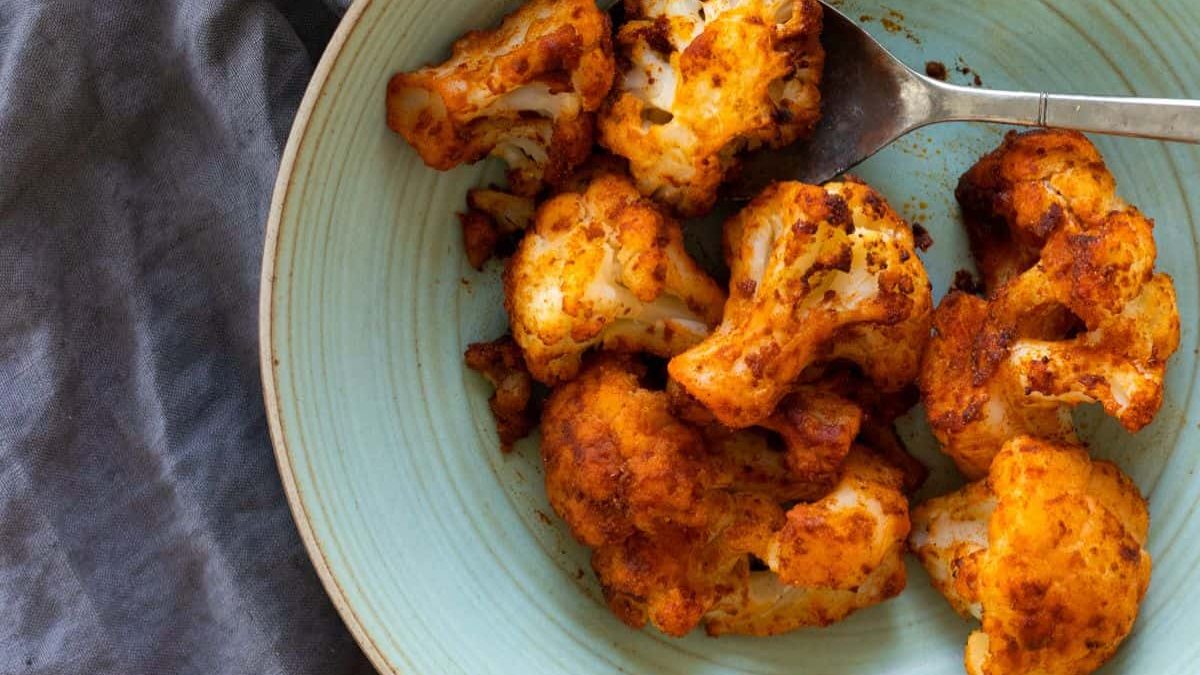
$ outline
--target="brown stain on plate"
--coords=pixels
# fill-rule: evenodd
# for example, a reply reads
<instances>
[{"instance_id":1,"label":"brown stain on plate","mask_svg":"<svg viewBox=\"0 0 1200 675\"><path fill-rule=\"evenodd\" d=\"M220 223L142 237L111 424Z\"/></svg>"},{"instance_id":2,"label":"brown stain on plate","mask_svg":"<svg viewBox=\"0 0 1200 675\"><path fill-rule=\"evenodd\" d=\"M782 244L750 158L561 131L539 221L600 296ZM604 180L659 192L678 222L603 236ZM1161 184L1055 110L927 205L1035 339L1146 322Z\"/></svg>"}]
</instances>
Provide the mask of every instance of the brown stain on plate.
<instances>
[{"instance_id":1,"label":"brown stain on plate","mask_svg":"<svg viewBox=\"0 0 1200 675\"><path fill-rule=\"evenodd\" d=\"M858 18L860 23L878 22L888 33L901 35L914 44L918 45L922 44L921 38L905 24L906 17L904 13L896 9L885 6L881 6L885 13L878 16L866 13L860 14Z\"/></svg>"}]
</instances>

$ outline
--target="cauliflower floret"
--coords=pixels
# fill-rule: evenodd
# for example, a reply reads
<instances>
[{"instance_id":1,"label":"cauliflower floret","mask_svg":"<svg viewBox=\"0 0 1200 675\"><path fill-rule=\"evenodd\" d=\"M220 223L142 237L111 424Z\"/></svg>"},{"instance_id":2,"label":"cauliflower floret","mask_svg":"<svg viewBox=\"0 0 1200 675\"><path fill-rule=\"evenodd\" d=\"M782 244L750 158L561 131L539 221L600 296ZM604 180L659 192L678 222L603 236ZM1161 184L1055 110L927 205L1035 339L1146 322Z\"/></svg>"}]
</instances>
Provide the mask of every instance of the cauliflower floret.
<instances>
[{"instance_id":1,"label":"cauliflower floret","mask_svg":"<svg viewBox=\"0 0 1200 675\"><path fill-rule=\"evenodd\" d=\"M786 457L787 466L793 474L813 483L832 487L841 473L845 459L861 427L863 415L860 405L818 384L798 386L777 405L775 412L759 425L779 434L787 448Z\"/></svg>"},{"instance_id":2,"label":"cauliflower floret","mask_svg":"<svg viewBox=\"0 0 1200 675\"><path fill-rule=\"evenodd\" d=\"M517 196L497 189L469 189L467 199L468 211L458 214L463 232L464 248L470 264L478 270L501 249L501 244L520 236L532 221L535 204L532 198Z\"/></svg>"},{"instance_id":3,"label":"cauliflower floret","mask_svg":"<svg viewBox=\"0 0 1200 675\"><path fill-rule=\"evenodd\" d=\"M534 199L513 194L492 188L476 188L468 191L467 202L469 209L487 214L495 223L499 234L504 235L520 233L526 230L533 221L536 205Z\"/></svg>"},{"instance_id":4,"label":"cauliflower floret","mask_svg":"<svg viewBox=\"0 0 1200 675\"><path fill-rule=\"evenodd\" d=\"M673 527L702 528L710 518L705 502L720 473L709 459L702 433L672 417L665 394L641 388L640 379L646 372L628 355L599 354L578 378L554 389L544 411L542 453L545 466L547 493L554 509L570 526L577 539L592 548L620 541L637 531L652 533Z\"/></svg>"},{"instance_id":5,"label":"cauliflower floret","mask_svg":"<svg viewBox=\"0 0 1200 675\"><path fill-rule=\"evenodd\" d=\"M576 379L556 388L545 408L542 449L549 501L579 541L593 548L593 566L612 612L631 626L641 627L648 621L669 635L683 635L704 621L710 632L776 633L807 625L825 625L860 607L894 596L904 587L903 567L897 563L908 525L901 473L861 448L850 451L842 477L832 492L790 472L782 456L759 430L733 431L716 426L700 429L675 418L667 392L644 389L645 370L629 355L602 353L594 356ZM780 606L759 605L768 574L794 586ZM751 572L751 560L756 558L778 572Z\"/></svg>"},{"instance_id":6,"label":"cauliflower floret","mask_svg":"<svg viewBox=\"0 0 1200 675\"><path fill-rule=\"evenodd\" d=\"M1155 253L1151 220L1115 196L1111 177L1093 146L1079 133L1060 131L1040 131L1007 137L1004 144L969 172L958 189L972 217L974 238L983 247L1002 242L992 261L983 253L981 265L994 289L987 302L952 294L937 313L938 334L926 354L922 390L935 434L969 477L980 477L1002 442L1018 432L1069 440L1068 406L1097 402L1129 431L1136 432L1152 421L1162 403L1166 363L1179 344L1179 316L1171 277L1154 273ZM984 204L990 204L991 221L983 220ZM1077 335L1069 333L1071 324L1079 324Z\"/></svg>"},{"instance_id":7,"label":"cauliflower floret","mask_svg":"<svg viewBox=\"0 0 1200 675\"><path fill-rule=\"evenodd\" d=\"M1086 220L1101 220L1111 212L1129 207L1116 194L1116 183L1097 150L1082 134L1061 130L1036 130L1024 133L1010 132L999 149L985 156L962 176L956 191L956 197L962 209L973 255L982 275L985 289L991 292L1036 264L1046 240L1066 211L1073 211Z\"/></svg>"},{"instance_id":8,"label":"cauliflower floret","mask_svg":"<svg viewBox=\"0 0 1200 675\"><path fill-rule=\"evenodd\" d=\"M489 343L476 343L469 346L464 355L467 366L483 375L494 387L494 394L489 400L489 406L494 417L502 451L509 452L515 442L527 436L537 424L538 416L532 397L533 391L533 381L526 367L519 348L510 336L505 336Z\"/></svg>"},{"instance_id":9,"label":"cauliflower floret","mask_svg":"<svg viewBox=\"0 0 1200 675\"><path fill-rule=\"evenodd\" d=\"M680 226L639 194L628 178L606 172L593 179L582 193L564 193L540 206L532 229L523 239L504 274L505 302L515 339L521 345L533 377L550 385L569 379L578 372L584 352L594 346L615 350L647 351L667 358L701 341L719 321L725 294L685 252Z\"/></svg>"},{"instance_id":10,"label":"cauliflower floret","mask_svg":"<svg viewBox=\"0 0 1200 675\"><path fill-rule=\"evenodd\" d=\"M881 602L899 594L907 584L903 561L904 543L910 528L907 501L902 491L902 473L859 445L847 457L842 477L832 492L816 502L796 505L787 514L785 524L770 535L762 559L770 571L751 572L743 584L732 589L706 616L706 630L713 635L732 633L758 635L773 635L806 626L824 626L841 620L854 611Z\"/></svg>"},{"instance_id":11,"label":"cauliflower floret","mask_svg":"<svg viewBox=\"0 0 1200 675\"><path fill-rule=\"evenodd\" d=\"M957 612L965 618L973 616L978 619L983 613L975 590L977 554L985 554L988 547L988 524L996 506L996 500L986 480L979 480L966 486L958 491L930 500L915 508L912 515L911 548L923 564L933 584L946 598Z\"/></svg>"},{"instance_id":12,"label":"cauliflower floret","mask_svg":"<svg viewBox=\"0 0 1200 675\"><path fill-rule=\"evenodd\" d=\"M732 485L738 473L723 467L707 447L702 433L671 416L667 395L641 388L642 368L628 355L599 354L578 378L555 389L545 407L542 447L547 493L553 508L566 521L577 540L594 549L593 564L611 610L630 626L640 627L648 620L668 635L683 635L690 631L724 592L724 587L749 571L746 554L730 550L716 539L738 501L750 511L768 510L766 517L748 517L746 523L782 522L782 509L749 493L736 500L730 492L716 489L723 484ZM753 462L751 484L774 484L769 461ZM755 449L744 444L738 454L745 460Z\"/></svg>"},{"instance_id":13,"label":"cauliflower floret","mask_svg":"<svg viewBox=\"0 0 1200 675\"><path fill-rule=\"evenodd\" d=\"M593 141L593 115L609 92L615 73L609 17L590 0L531 0L512 13L494 30L469 32L454 43L451 58L441 64L392 76L387 89L387 120L390 128L404 136L431 168L445 170L494 154L508 162L510 189L524 196L536 195L544 181L552 184L568 176L572 168L588 157Z\"/></svg>"},{"instance_id":14,"label":"cauliflower floret","mask_svg":"<svg viewBox=\"0 0 1200 675\"><path fill-rule=\"evenodd\" d=\"M1090 461L1082 447L1023 437L1008 442L992 463L988 479L915 508L910 545L957 611L981 619L983 628L972 633L966 646L965 665L970 675L999 675L1022 673L1077 675L1094 671L1110 658L1132 627L1150 578L1151 558L1143 548L1149 525L1146 503L1130 479L1111 463Z\"/></svg>"},{"instance_id":15,"label":"cauliflower floret","mask_svg":"<svg viewBox=\"0 0 1200 675\"><path fill-rule=\"evenodd\" d=\"M961 472L971 480L985 476L993 457L1008 439L1021 435L1029 435L1053 440L1072 441L1076 439L1069 406L1062 402L1027 395L1013 361L1007 359L983 385L975 385L971 378L974 340L982 332L989 304L981 298L959 292L953 292L946 296L934 314L934 336L929 340L920 377L920 386L928 420L945 453L952 457Z\"/></svg>"},{"instance_id":16,"label":"cauliflower floret","mask_svg":"<svg viewBox=\"0 0 1200 675\"><path fill-rule=\"evenodd\" d=\"M855 360L883 388L897 388L914 380L929 326L932 302L926 271L915 253L911 229L874 190L861 182L849 181L819 187L795 183L779 183L770 187L725 225L725 252L731 270L730 295L720 327L705 341L671 360L670 375L726 425L739 428L758 424L768 417L808 365L835 357ZM869 349L882 334L902 339L881 349ZM875 334L866 325L895 327L894 332ZM844 336L848 345L836 346Z\"/></svg>"},{"instance_id":17,"label":"cauliflower floret","mask_svg":"<svg viewBox=\"0 0 1200 675\"><path fill-rule=\"evenodd\" d=\"M625 0L625 11L630 20L621 27L616 38L624 69L613 97L599 116L600 144L629 159L639 189L685 216L701 215L712 208L719 185L735 164L738 152L763 146L780 147L810 135L819 117L824 52L819 41L823 14L818 0Z\"/></svg>"}]
</instances>

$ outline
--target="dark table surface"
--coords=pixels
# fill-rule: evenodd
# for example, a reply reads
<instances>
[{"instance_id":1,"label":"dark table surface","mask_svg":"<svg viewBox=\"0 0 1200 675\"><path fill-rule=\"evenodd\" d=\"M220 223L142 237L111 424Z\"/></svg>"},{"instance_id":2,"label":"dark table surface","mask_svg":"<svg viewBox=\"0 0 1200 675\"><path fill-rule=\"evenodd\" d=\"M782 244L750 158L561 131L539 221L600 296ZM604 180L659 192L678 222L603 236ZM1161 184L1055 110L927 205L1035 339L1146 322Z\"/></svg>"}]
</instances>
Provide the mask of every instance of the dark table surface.
<instances>
[{"instance_id":1,"label":"dark table surface","mask_svg":"<svg viewBox=\"0 0 1200 675\"><path fill-rule=\"evenodd\" d=\"M0 610L0 674L19 673L316 673L373 673L322 591L291 521L268 440L257 361L257 297L262 241L272 185L294 113L312 69L348 0L0 0Z\"/></svg>"}]
</instances>

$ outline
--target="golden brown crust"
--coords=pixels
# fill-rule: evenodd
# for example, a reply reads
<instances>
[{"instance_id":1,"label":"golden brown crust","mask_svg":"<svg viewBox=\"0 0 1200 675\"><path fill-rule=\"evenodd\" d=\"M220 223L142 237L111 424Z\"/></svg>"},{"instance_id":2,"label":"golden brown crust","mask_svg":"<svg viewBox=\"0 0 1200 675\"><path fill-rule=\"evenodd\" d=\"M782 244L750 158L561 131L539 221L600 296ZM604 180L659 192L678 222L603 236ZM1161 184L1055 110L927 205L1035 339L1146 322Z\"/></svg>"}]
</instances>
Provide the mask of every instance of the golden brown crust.
<instances>
[{"instance_id":1,"label":"golden brown crust","mask_svg":"<svg viewBox=\"0 0 1200 675\"><path fill-rule=\"evenodd\" d=\"M644 0L625 0L628 21L618 31L617 44L624 70L599 120L600 142L613 152L628 158L639 189L685 216L701 215L713 207L719 184L735 166L738 152L762 146L779 147L809 135L819 119L824 52L819 41L822 24L822 8L816 0L737 0L733 2L667 3Z\"/></svg>"},{"instance_id":2,"label":"golden brown crust","mask_svg":"<svg viewBox=\"0 0 1200 675\"><path fill-rule=\"evenodd\" d=\"M785 584L851 590L861 585L885 557L901 550L909 530L908 503L902 492L903 479L899 471L860 448L848 457L840 484L831 494L814 503L797 505L787 513L787 525L777 534L773 557L777 557L777 564L772 566ZM854 508L846 508L849 501L855 501Z\"/></svg>"},{"instance_id":3,"label":"golden brown crust","mask_svg":"<svg viewBox=\"0 0 1200 675\"><path fill-rule=\"evenodd\" d=\"M1035 672L1089 673L1105 663L1131 629L1149 580L1151 560L1139 542L1145 539L1145 532L1128 531L1109 505L1087 490L1087 454L1077 447L1061 446L1052 451L1034 441L1017 439L998 458L989 480L1000 500L989 524L990 548L980 571L979 593L983 609L983 628L990 646L979 673L997 674Z\"/></svg>"},{"instance_id":4,"label":"golden brown crust","mask_svg":"<svg viewBox=\"0 0 1200 675\"><path fill-rule=\"evenodd\" d=\"M685 252L680 225L639 194L626 176L600 171L582 192L565 192L539 206L533 229L523 238L504 275L505 302L514 335L535 378L550 385L572 378L578 371L584 352L593 347L619 351L644 351L668 358L702 340L719 321L725 293Z\"/></svg>"},{"instance_id":5,"label":"golden brown crust","mask_svg":"<svg viewBox=\"0 0 1200 675\"><path fill-rule=\"evenodd\" d=\"M1009 135L1001 147L983 159L964 176L958 190L978 259L991 294L986 302L951 293L936 314L936 334L925 357L921 388L935 434L968 477L981 477L1003 441L1022 433L1066 440L1072 438L1067 409L1081 403L1098 402L1131 433L1150 423L1161 406L1166 363L1179 344L1179 318L1171 277L1154 273L1155 254L1151 220L1115 195L1115 184L1096 149L1082 134L1055 129Z\"/></svg>"},{"instance_id":6,"label":"golden brown crust","mask_svg":"<svg viewBox=\"0 0 1200 675\"><path fill-rule=\"evenodd\" d=\"M476 343L469 346L464 355L467 366L485 376L495 389L489 403L495 422L502 451L509 452L515 442L529 435L538 423L538 415L533 398L533 381L526 367L519 348L510 336L505 336L489 343Z\"/></svg>"},{"instance_id":7,"label":"golden brown crust","mask_svg":"<svg viewBox=\"0 0 1200 675\"><path fill-rule=\"evenodd\" d=\"M770 187L724 226L726 253L731 270L730 295L720 327L705 341L671 360L670 375L726 425L739 428L759 424L771 414L801 374L810 364L836 358L854 360L881 389L898 389L914 381L928 334L932 303L927 275L915 252L911 229L879 194L861 182L851 181L819 187L795 183L779 183Z\"/></svg>"},{"instance_id":8,"label":"golden brown crust","mask_svg":"<svg viewBox=\"0 0 1200 675\"><path fill-rule=\"evenodd\" d=\"M914 510L912 547L956 609L982 617L982 629L970 637L965 658L968 672L977 675L1003 675L1034 672L1050 675L1077 675L1094 671L1110 658L1132 627L1150 577L1151 558L1142 547L1149 524L1146 505L1133 483L1112 464L1090 461L1082 447L1022 437L1007 443L992 463L989 478L921 506Z\"/></svg>"},{"instance_id":9,"label":"golden brown crust","mask_svg":"<svg viewBox=\"0 0 1200 675\"><path fill-rule=\"evenodd\" d=\"M520 195L535 195L544 183L553 184L565 178L592 150L593 116L607 94L615 74L609 17L588 0L529 0L492 30L469 32L454 43L451 58L442 64L392 76L387 88L388 127L404 136L430 167L441 170L478 160L490 153L502 156L510 165L510 188Z\"/></svg>"}]
</instances>

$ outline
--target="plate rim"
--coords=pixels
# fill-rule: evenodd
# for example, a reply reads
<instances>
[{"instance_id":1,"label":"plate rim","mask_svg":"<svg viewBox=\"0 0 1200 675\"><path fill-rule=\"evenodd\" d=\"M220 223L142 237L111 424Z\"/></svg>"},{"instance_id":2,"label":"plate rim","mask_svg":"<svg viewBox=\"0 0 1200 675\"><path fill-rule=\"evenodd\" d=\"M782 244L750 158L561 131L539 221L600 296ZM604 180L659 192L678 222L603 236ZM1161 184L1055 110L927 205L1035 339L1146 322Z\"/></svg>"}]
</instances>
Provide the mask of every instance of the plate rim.
<instances>
[{"instance_id":1,"label":"plate rim","mask_svg":"<svg viewBox=\"0 0 1200 675\"><path fill-rule=\"evenodd\" d=\"M307 554L326 593L357 644L374 667L382 673L401 673L400 669L390 661L369 634L332 570L327 556L310 521L304 495L299 488L279 407L278 362L274 338L275 318L276 262L283 215L292 192L294 171L316 106L324 93L332 72L345 47L373 0L354 0L341 19L313 72L292 123L274 184L265 232L259 288L259 363L263 397L270 438L279 474L291 514Z\"/></svg>"}]
</instances>

